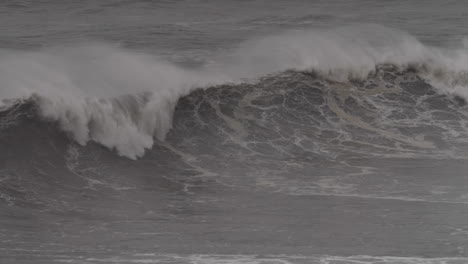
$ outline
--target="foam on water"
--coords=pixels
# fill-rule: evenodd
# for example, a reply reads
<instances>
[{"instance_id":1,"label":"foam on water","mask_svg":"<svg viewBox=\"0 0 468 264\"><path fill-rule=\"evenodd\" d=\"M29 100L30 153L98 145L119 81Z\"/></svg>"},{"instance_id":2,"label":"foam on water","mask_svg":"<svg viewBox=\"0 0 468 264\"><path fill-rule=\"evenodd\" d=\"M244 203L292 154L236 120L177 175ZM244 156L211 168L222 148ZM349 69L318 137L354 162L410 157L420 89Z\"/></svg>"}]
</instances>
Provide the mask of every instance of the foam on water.
<instances>
[{"instance_id":1,"label":"foam on water","mask_svg":"<svg viewBox=\"0 0 468 264\"><path fill-rule=\"evenodd\" d=\"M314 256L292 255L264 255L260 256L254 255L182 255L158 254L139 254L133 258L129 257L97 258L89 258L77 261L64 259L60 259L60 261L71 263L98 263L172 263L211 264L307 264L397 264L457 264L466 263L468 259L464 258L431 258L409 257L375 256L358 255L354 256Z\"/></svg>"}]
</instances>

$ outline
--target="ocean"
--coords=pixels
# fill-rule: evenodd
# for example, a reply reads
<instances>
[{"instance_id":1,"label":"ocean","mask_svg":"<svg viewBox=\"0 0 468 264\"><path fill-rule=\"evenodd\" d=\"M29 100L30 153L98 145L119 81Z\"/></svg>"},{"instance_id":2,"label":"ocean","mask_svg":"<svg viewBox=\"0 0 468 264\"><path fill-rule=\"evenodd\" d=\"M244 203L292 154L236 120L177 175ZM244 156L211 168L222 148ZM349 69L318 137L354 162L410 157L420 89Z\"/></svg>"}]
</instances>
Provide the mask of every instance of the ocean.
<instances>
[{"instance_id":1,"label":"ocean","mask_svg":"<svg viewBox=\"0 0 468 264\"><path fill-rule=\"evenodd\" d=\"M242 0L81 0L13 0L0 2L0 263L102 263L283 264L468 264L468 27L468 3L460 0L370 1Z\"/></svg>"}]
</instances>

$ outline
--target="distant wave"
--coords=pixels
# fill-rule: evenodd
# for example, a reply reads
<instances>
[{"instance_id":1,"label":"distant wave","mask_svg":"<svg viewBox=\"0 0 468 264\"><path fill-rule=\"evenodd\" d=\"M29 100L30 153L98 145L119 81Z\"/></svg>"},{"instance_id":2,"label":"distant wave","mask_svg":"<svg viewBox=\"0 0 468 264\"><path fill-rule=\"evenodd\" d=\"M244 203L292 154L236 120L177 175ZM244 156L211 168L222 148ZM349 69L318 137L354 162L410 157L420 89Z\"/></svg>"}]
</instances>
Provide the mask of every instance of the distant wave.
<instances>
[{"instance_id":1,"label":"distant wave","mask_svg":"<svg viewBox=\"0 0 468 264\"><path fill-rule=\"evenodd\" d=\"M197 88L206 88L226 84L257 83L262 76L280 73L289 70L312 72L325 79L341 82L365 79L383 65L392 65L397 72L411 70L437 88L440 93L454 94L468 99L468 51L463 48L452 50L426 46L409 34L385 27L372 25L361 25L328 30L312 30L296 32L287 32L279 35L255 39L241 44L238 49L228 54L220 54L213 59L213 63L197 69L186 69L147 54L130 51L106 44L86 44L64 47L53 47L35 51L0 50L0 106L5 110L23 101L34 101L42 118L55 121L80 144L95 141L129 158L141 157L154 144L154 139L163 140L172 126L172 115L179 99Z\"/></svg>"}]
</instances>

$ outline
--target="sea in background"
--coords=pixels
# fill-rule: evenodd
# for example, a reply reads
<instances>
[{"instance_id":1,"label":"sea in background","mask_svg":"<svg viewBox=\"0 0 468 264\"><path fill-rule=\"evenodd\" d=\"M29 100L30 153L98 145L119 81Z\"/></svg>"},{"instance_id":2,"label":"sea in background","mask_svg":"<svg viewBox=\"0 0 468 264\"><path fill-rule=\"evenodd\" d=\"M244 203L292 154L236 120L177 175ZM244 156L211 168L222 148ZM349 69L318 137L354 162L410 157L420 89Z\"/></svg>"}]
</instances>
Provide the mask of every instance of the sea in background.
<instances>
[{"instance_id":1,"label":"sea in background","mask_svg":"<svg viewBox=\"0 0 468 264\"><path fill-rule=\"evenodd\" d=\"M231 1L188 0L166 1L130 0L82 1L60 0L16 0L0 2L0 263L243 263L254 264L299 263L336 264L468 264L468 6L464 1L357 1L253 0Z\"/></svg>"}]
</instances>

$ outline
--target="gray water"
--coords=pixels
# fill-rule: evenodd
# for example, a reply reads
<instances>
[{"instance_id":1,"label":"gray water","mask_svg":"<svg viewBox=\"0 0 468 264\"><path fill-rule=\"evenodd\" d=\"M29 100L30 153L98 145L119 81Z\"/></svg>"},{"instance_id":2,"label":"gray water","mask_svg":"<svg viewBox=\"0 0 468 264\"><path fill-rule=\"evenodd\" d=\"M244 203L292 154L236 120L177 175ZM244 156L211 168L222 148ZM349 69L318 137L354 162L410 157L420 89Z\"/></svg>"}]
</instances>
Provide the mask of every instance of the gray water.
<instances>
[{"instance_id":1,"label":"gray water","mask_svg":"<svg viewBox=\"0 0 468 264\"><path fill-rule=\"evenodd\" d=\"M468 155L467 56L466 46L468 7L463 1L197 1L193 0L177 1L3 1L0 10L0 263L250 263L403 264L468 263Z\"/></svg>"},{"instance_id":2,"label":"gray water","mask_svg":"<svg viewBox=\"0 0 468 264\"><path fill-rule=\"evenodd\" d=\"M280 33L285 30L316 28L327 28L359 23L373 23L407 31L427 43L457 45L467 34L466 24L468 11L463 1L450 0L443 3L439 1L321 1L259 1L118 1L110 0L105 2L87 1L10 1L2 3L0 7L1 47L6 48L20 48L29 49L46 46L54 46L75 41L107 41L160 54L167 54L175 57L203 55L214 51L236 47L240 42L263 35Z\"/></svg>"}]
</instances>

